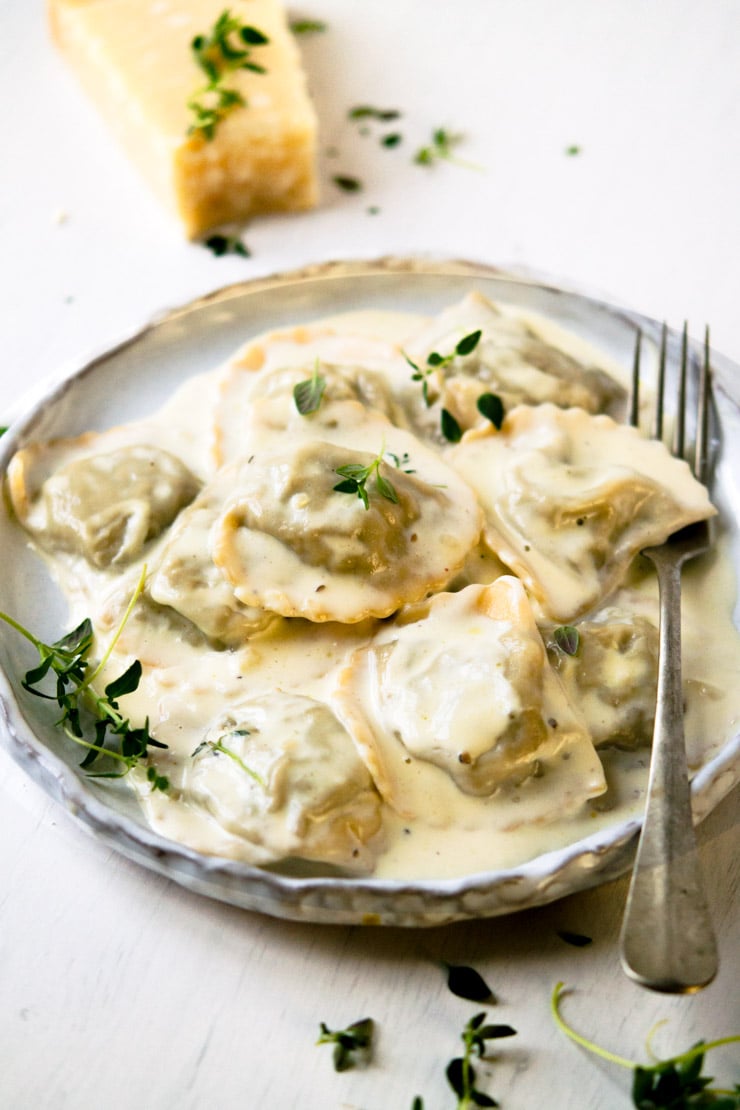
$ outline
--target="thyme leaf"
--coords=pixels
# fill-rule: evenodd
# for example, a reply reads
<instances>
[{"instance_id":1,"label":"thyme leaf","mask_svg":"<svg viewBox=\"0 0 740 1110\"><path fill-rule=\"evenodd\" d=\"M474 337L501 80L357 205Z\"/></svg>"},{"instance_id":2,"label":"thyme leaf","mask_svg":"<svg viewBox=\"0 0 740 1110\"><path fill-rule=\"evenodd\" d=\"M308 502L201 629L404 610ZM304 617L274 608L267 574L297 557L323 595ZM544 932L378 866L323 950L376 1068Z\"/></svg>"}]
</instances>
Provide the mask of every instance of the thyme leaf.
<instances>
[{"instance_id":1,"label":"thyme leaf","mask_svg":"<svg viewBox=\"0 0 740 1110\"><path fill-rule=\"evenodd\" d=\"M374 1021L370 1018L366 1018L349 1025L346 1029L335 1031L329 1029L324 1022L320 1022L320 1034L316 1044L330 1043L334 1045L333 1060L335 1070L339 1072L354 1068L359 1063L368 1063L371 1055L374 1030Z\"/></svg>"},{"instance_id":2,"label":"thyme leaf","mask_svg":"<svg viewBox=\"0 0 740 1110\"><path fill-rule=\"evenodd\" d=\"M488 392L481 394L476 403L476 406L479 412L494 425L498 431L501 428L505 414L502 400L498 395Z\"/></svg>"},{"instance_id":3,"label":"thyme leaf","mask_svg":"<svg viewBox=\"0 0 740 1110\"><path fill-rule=\"evenodd\" d=\"M203 245L209 249L217 258L228 254L232 254L244 257L250 257L251 253L248 248L239 237L235 235L214 234L203 240Z\"/></svg>"},{"instance_id":4,"label":"thyme leaf","mask_svg":"<svg viewBox=\"0 0 740 1110\"><path fill-rule=\"evenodd\" d=\"M376 491L385 499L394 503L398 503L399 499L395 488L391 482L380 473L380 467L384 459L384 447L381 450L369 464L349 463L336 468L335 472L343 479L333 487L333 491L351 494L356 494L362 501L366 510L369 510L369 497L367 489L367 481L374 476Z\"/></svg>"},{"instance_id":5,"label":"thyme leaf","mask_svg":"<svg viewBox=\"0 0 740 1110\"><path fill-rule=\"evenodd\" d=\"M327 24L321 20L309 19L295 19L290 24L290 28L293 33L297 35L319 33L324 33L327 29Z\"/></svg>"},{"instance_id":6,"label":"thyme leaf","mask_svg":"<svg viewBox=\"0 0 740 1110\"><path fill-rule=\"evenodd\" d=\"M95 691L93 683L105 666L143 588L146 572L144 567L133 595L106 651L99 663L93 667L88 658L93 640L93 628L89 617L52 644L47 644L6 613L0 611L0 618L26 638L37 650L40 662L27 671L20 685L32 695L57 702L62 712L56 723L72 741L86 749L86 754L80 765L91 777L121 778L149 755L149 747L167 748L150 734L148 718L140 727L134 727L120 710L119 699L137 689L142 675L142 664L135 659L124 672L106 685L102 694ZM166 791L169 787L168 779L149 766L147 776L154 790ZM114 770L89 770L102 756L114 763ZM48 675L55 675L53 694L38 687ZM86 713L92 716L92 739L86 730L87 720Z\"/></svg>"},{"instance_id":7,"label":"thyme leaf","mask_svg":"<svg viewBox=\"0 0 740 1110\"><path fill-rule=\"evenodd\" d=\"M592 944L592 938L586 935L572 932L567 930L557 930L557 935L566 943L575 947L585 947Z\"/></svg>"},{"instance_id":8,"label":"thyme leaf","mask_svg":"<svg viewBox=\"0 0 740 1110\"><path fill-rule=\"evenodd\" d=\"M302 415L308 415L318 410L321 404L326 387L326 378L319 374L319 358L315 360L313 373L311 378L296 384L293 390L294 402L298 411Z\"/></svg>"},{"instance_id":9,"label":"thyme leaf","mask_svg":"<svg viewBox=\"0 0 740 1110\"><path fill-rule=\"evenodd\" d=\"M470 966L445 964L447 972L447 987L454 994L469 1001L480 1002L496 1002L495 997L489 986L478 972Z\"/></svg>"},{"instance_id":10,"label":"thyme leaf","mask_svg":"<svg viewBox=\"0 0 740 1110\"><path fill-rule=\"evenodd\" d=\"M553 630L552 637L554 643L561 651L570 656L575 656L578 652L580 645L580 635L578 629L570 625L558 626Z\"/></svg>"},{"instance_id":11,"label":"thyme leaf","mask_svg":"<svg viewBox=\"0 0 740 1110\"><path fill-rule=\"evenodd\" d=\"M348 175L341 175L335 175L332 179L333 183L340 189L345 192L358 192L362 190L362 183L358 178Z\"/></svg>"},{"instance_id":12,"label":"thyme leaf","mask_svg":"<svg viewBox=\"0 0 740 1110\"><path fill-rule=\"evenodd\" d=\"M460 133L451 132L443 128L437 128L433 130L429 144L421 147L416 151L413 159L414 163L424 166L432 166L441 161L447 161L462 167L472 169L479 169L479 167L455 157L454 151L464 140L465 136Z\"/></svg>"},{"instance_id":13,"label":"thyme leaf","mask_svg":"<svg viewBox=\"0 0 740 1110\"><path fill-rule=\"evenodd\" d=\"M235 107L246 106L246 101L239 91L226 85L224 80L235 71L243 69L260 74L265 74L265 68L252 60L252 48L268 44L269 38L257 28L242 23L240 19L232 15L229 9L223 9L209 32L196 35L191 41L191 53L196 64L208 80L186 103L194 118L187 135L199 135L209 142L214 138L217 126Z\"/></svg>"},{"instance_id":14,"label":"thyme leaf","mask_svg":"<svg viewBox=\"0 0 740 1110\"><path fill-rule=\"evenodd\" d=\"M458 421L448 409L442 408L440 418L440 425L442 434L449 442L458 443L462 437L462 429Z\"/></svg>"},{"instance_id":15,"label":"thyme leaf","mask_svg":"<svg viewBox=\"0 0 740 1110\"><path fill-rule=\"evenodd\" d=\"M369 105L358 105L349 110L348 117L351 120L358 120L369 119L381 122L391 122L401 118L401 111L394 109L379 109Z\"/></svg>"}]
</instances>

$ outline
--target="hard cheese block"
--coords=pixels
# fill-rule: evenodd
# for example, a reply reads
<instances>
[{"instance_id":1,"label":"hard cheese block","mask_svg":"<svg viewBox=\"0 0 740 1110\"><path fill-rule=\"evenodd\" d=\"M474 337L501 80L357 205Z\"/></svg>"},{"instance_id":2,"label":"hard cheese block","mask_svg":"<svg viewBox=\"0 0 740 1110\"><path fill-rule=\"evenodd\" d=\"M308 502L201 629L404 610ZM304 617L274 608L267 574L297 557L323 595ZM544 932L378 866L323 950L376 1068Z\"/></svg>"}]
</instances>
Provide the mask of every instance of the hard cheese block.
<instances>
[{"instance_id":1,"label":"hard cheese block","mask_svg":"<svg viewBox=\"0 0 740 1110\"><path fill-rule=\"evenodd\" d=\"M74 66L88 92L158 195L179 215L190 238L198 236L219 225L244 219L259 213L307 209L316 203L316 116L308 96L299 53L280 4L273 0L230 0L227 11L243 24L260 30L270 42L249 47L248 60L264 68L264 74L242 69L224 72L222 85L239 93L244 102L226 110L210 139L200 130L191 130L197 119L188 105L209 82L196 61L190 44L197 35L208 36L227 7L223 0L48 0L54 39ZM244 46L233 32L228 43ZM207 94L204 102L213 103L213 94Z\"/></svg>"}]
</instances>

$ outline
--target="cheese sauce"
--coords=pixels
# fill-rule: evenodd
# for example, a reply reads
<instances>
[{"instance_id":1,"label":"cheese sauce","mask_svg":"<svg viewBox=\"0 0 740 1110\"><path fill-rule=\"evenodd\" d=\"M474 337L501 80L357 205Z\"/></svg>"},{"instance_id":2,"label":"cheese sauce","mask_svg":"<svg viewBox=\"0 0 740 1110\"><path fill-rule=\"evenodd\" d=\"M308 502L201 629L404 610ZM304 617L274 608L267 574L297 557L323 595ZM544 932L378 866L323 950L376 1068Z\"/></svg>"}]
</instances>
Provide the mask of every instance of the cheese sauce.
<instances>
[{"instance_id":1,"label":"cheese sauce","mask_svg":"<svg viewBox=\"0 0 740 1110\"><path fill-rule=\"evenodd\" d=\"M620 372L559 328L472 296L432 320L363 311L251 341L224 366L184 385L159 413L110 431L22 449L8 470L12 505L69 598L72 623L91 615L101 657L146 566L147 582L98 681L101 687L139 658L143 680L121 703L133 723L144 721L166 749L150 749L151 761L170 782L169 791L153 790L142 765L128 775L154 829L199 851L269 866L418 879L451 877L523 862L640 813L646 784L656 667L657 589L653 570L638 550L715 511L685 465L615 421L624 400ZM736 582L720 528L719 544L684 572L683 611L687 749L694 771L719 751L739 727L738 634L730 617ZM501 398L506 415L499 429L478 406L482 394ZM293 390L312 382L316 406L300 412ZM442 434L443 410L454 419L452 437Z\"/></svg>"}]
</instances>

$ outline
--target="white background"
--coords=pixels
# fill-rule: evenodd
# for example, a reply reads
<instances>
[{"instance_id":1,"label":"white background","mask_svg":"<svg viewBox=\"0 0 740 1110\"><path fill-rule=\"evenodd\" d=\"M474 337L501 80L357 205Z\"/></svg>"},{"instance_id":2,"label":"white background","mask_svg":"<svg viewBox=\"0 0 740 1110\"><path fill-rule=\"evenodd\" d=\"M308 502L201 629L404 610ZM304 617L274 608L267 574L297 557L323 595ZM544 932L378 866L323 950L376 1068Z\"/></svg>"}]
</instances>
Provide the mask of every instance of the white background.
<instances>
[{"instance_id":1,"label":"white background","mask_svg":"<svg viewBox=\"0 0 740 1110\"><path fill-rule=\"evenodd\" d=\"M413 254L464 258L544 273L679 326L687 317L696 336L710 323L714 346L740 361L740 66L740 3L679 0L455 0L309 0L295 13L327 20L328 31L300 42L321 122L323 194L320 208L306 215L256 220L244 236L253 256L216 258L184 238L136 175L50 44L41 0L0 0L0 151L0 417L10 415L22 393L64 364L74 366L161 310L228 283L327 259ZM654 1048L665 1056L698 1040L740 1031L737 831L740 793L726 800L701 829L702 854L720 939L722 966L718 981L697 997L676 999L650 995L627 981L619 969L616 940L626 885L619 882L516 917L425 932L292 925L212 904L128 863L90 839L0 751L0 1107L17 1110L300 1108L304 1110L407 1110L418 1093L429 1110L455 1106L442 1072L474 1007L447 993L438 960L475 964L500 997L489 1017L516 1026L484 1084L506 1110L628 1107L629 1074L582 1053L553 1030L547 999L558 978L577 988L565 1011L579 1028L623 1055L645 1060L645 1035L662 1018ZM370 1013L380 1025L376 1061L364 1072L333 1073L329 1049L313 1046L320 1020L336 1027ZM347 110L358 102L401 110L402 145L388 150L347 120ZM459 155L481 168L415 166L411 155L439 125L466 134ZM729 1049L710 1058L710 1074L736 1081ZM592 935L593 945L575 950L556 937L560 927ZM342 194L329 180L340 171L362 179L362 193Z\"/></svg>"}]
</instances>

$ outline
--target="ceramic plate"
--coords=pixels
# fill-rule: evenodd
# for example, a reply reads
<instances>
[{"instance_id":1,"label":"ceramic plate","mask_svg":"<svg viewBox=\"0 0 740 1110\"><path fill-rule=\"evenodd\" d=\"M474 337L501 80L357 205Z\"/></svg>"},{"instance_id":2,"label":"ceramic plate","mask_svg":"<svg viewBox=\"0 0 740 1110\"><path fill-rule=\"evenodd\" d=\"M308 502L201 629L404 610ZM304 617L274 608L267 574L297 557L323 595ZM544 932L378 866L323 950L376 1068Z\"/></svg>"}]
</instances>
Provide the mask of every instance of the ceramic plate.
<instances>
[{"instance_id":1,"label":"ceramic plate","mask_svg":"<svg viewBox=\"0 0 740 1110\"><path fill-rule=\"evenodd\" d=\"M655 321L564 289L524 280L471 264L387 259L374 263L331 264L233 286L163 316L70 375L51 381L42 398L29 403L0 442L0 471L18 447L30 441L77 434L139 417L159 405L185 378L216 366L249 336L274 328L364 307L432 314L476 287L494 300L518 305L547 316L597 346L626 367L631 363L636 327L642 328L649 347L657 342L660 328ZM513 868L441 881L385 881L376 879L290 878L224 859L208 857L164 839L147 827L129 790L88 780L78 768L79 751L55 730L45 702L23 696L19 683L29 664L26 643L2 623L0 627L0 733L11 754L37 782L87 828L123 854L197 892L242 907L285 918L317 922L431 926L467 918L502 914L544 903L619 875L631 865L639 821L622 820L588 838ZM0 607L52 640L65 628L65 604L40 559L29 549L25 536L2 509L0 540L5 557L0 592ZM713 356L717 426L721 442L714 494L728 526L735 568L740 566L737 520L740 513L740 368L718 354ZM694 776L693 799L697 820L705 816L740 778L740 736L735 736Z\"/></svg>"}]
</instances>

